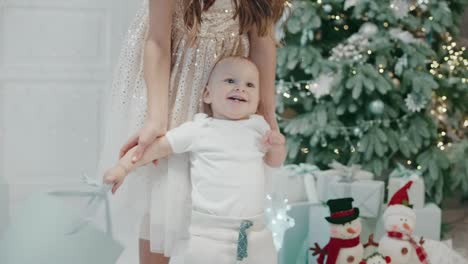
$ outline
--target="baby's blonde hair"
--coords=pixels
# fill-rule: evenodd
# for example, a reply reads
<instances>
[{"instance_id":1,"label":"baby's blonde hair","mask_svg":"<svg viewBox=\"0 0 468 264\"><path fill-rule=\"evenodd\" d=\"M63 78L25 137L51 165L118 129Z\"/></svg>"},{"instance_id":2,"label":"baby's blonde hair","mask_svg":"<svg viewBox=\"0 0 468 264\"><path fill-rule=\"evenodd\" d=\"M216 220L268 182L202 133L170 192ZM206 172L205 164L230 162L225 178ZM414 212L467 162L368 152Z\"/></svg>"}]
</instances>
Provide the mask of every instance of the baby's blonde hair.
<instances>
[{"instance_id":1,"label":"baby's blonde hair","mask_svg":"<svg viewBox=\"0 0 468 264\"><path fill-rule=\"evenodd\" d=\"M214 65L208 77L205 87L206 88L210 80L213 73L218 65L219 65L223 62L230 60L247 62L248 63L252 64L257 70L258 72L258 68L254 62L250 59L246 57L238 55L230 55L232 56L228 56L220 58Z\"/></svg>"}]
</instances>

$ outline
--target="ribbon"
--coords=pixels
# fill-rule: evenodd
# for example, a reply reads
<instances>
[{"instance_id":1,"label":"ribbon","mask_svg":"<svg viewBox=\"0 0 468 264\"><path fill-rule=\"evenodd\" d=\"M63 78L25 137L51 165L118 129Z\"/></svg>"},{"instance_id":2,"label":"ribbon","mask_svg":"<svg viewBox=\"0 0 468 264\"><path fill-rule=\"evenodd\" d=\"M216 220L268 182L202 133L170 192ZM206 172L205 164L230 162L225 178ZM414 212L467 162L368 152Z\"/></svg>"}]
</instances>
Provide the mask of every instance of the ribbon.
<instances>
[{"instance_id":1,"label":"ribbon","mask_svg":"<svg viewBox=\"0 0 468 264\"><path fill-rule=\"evenodd\" d=\"M421 172L417 170L411 170L406 168L406 167L399 163L397 163L397 167L393 170L389 176L389 177L396 178L401 178L405 180L405 182L409 181L410 180L419 180L417 179L421 176Z\"/></svg>"},{"instance_id":2,"label":"ribbon","mask_svg":"<svg viewBox=\"0 0 468 264\"><path fill-rule=\"evenodd\" d=\"M363 170L361 166L357 164L354 164L350 166L346 166L334 160L329 166L331 169L327 171L327 175L339 176L341 179L337 182L343 183L342 185L343 191L340 196L345 197L351 197L355 196L352 192L352 183L356 181L363 180L372 180L374 175L370 172ZM368 193L362 194L362 196L366 195L368 197L363 197L359 201L355 201L359 204L357 206L362 210L364 209L370 212L374 212L373 211L366 202L374 196L375 192Z\"/></svg>"},{"instance_id":3,"label":"ribbon","mask_svg":"<svg viewBox=\"0 0 468 264\"><path fill-rule=\"evenodd\" d=\"M295 164L293 164L285 165L284 168L293 173L291 174L289 174L289 176L294 177L298 176L302 176L312 174L317 171L321 171L320 170L317 166L306 163L301 163L297 165Z\"/></svg>"},{"instance_id":4,"label":"ribbon","mask_svg":"<svg viewBox=\"0 0 468 264\"><path fill-rule=\"evenodd\" d=\"M52 191L47 193L57 196L76 196L89 197L86 207L78 220L71 224L70 229L66 234L70 235L74 234L78 232L89 224L92 218L96 213L100 205L104 202L106 211L105 215L106 221L106 233L112 237L110 209L109 202L107 197L107 193L112 189L112 185L108 184L101 185L95 181L91 180L88 176L82 175L82 181L89 186L94 187L94 190L90 191Z\"/></svg>"},{"instance_id":5,"label":"ribbon","mask_svg":"<svg viewBox=\"0 0 468 264\"><path fill-rule=\"evenodd\" d=\"M243 220L240 225L240 229L239 234L237 245L237 261L241 261L248 256L247 247L248 249L248 242L246 230L252 226L253 222L249 220Z\"/></svg>"},{"instance_id":6,"label":"ribbon","mask_svg":"<svg viewBox=\"0 0 468 264\"><path fill-rule=\"evenodd\" d=\"M329 166L332 170L332 171L336 172L333 174L341 177L340 182L352 183L353 182L357 180L364 179L371 179L373 178L373 174L367 171L365 171L361 169L361 165L355 164L350 165L352 166L346 166L334 160Z\"/></svg>"}]
</instances>

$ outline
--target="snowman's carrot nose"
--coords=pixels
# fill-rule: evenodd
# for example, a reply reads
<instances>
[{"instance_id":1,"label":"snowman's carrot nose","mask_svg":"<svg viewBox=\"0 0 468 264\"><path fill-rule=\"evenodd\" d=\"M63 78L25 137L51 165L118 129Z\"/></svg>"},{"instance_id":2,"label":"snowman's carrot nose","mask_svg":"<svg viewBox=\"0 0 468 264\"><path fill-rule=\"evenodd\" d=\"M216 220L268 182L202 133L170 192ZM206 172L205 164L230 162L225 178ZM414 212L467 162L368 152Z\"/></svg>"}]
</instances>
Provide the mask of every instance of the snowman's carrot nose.
<instances>
[{"instance_id":1,"label":"snowman's carrot nose","mask_svg":"<svg viewBox=\"0 0 468 264\"><path fill-rule=\"evenodd\" d=\"M406 223L403 223L403 228L404 228L409 231L411 231L411 227Z\"/></svg>"},{"instance_id":2,"label":"snowman's carrot nose","mask_svg":"<svg viewBox=\"0 0 468 264\"><path fill-rule=\"evenodd\" d=\"M355 234L356 232L353 228L349 227L349 229L348 227L346 231L351 234Z\"/></svg>"}]
</instances>

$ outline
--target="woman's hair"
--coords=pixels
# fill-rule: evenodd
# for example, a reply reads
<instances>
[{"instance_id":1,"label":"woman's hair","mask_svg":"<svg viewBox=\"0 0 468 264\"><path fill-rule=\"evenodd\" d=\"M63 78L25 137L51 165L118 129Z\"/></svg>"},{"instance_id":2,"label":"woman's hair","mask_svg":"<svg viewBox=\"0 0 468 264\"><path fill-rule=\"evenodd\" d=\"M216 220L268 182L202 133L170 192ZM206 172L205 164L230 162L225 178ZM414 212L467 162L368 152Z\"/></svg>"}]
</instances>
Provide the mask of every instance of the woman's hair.
<instances>
[{"instance_id":1,"label":"woman's hair","mask_svg":"<svg viewBox=\"0 0 468 264\"><path fill-rule=\"evenodd\" d=\"M265 36L274 32L270 32L271 27L280 19L283 13L287 0L232 0L234 3L235 10L234 19L239 18L240 30L239 34L247 33L250 30L255 26L260 36ZM202 12L208 10L216 0L188 0L184 0L184 20L185 26L189 29L190 35L194 38L199 30L202 18L201 17ZM202 8L202 1L203 1L203 11Z\"/></svg>"}]
</instances>

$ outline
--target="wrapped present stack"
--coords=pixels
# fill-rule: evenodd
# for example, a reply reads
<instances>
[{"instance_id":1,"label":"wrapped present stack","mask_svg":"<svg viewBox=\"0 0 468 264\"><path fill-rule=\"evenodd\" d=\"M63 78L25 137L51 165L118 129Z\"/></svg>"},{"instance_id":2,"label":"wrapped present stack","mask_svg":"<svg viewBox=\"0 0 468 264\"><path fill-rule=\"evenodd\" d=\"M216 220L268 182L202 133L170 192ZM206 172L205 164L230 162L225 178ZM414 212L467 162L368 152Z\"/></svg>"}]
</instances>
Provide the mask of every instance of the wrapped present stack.
<instances>
[{"instance_id":1,"label":"wrapped present stack","mask_svg":"<svg viewBox=\"0 0 468 264\"><path fill-rule=\"evenodd\" d=\"M315 243L323 244L330 240L329 229L325 217L331 213L325 203L329 200L352 197L354 206L359 208L362 227L361 236L361 243L365 244L368 240L370 234L374 234L374 238L377 242L384 233L382 216L387 206L388 201L384 201L385 185L383 181L375 180L374 175L370 172L363 170L360 165L355 165L346 166L335 161L330 164L328 170L320 170L315 166L309 164L293 165L288 165L277 185L286 197L291 198L291 209L289 214L295 221L296 226L286 232L283 247L279 254L279 263L286 264L308 263L312 264L317 263L317 258L313 257L309 249L314 247ZM431 240L440 240L441 228L441 209L434 203L425 203L425 191L423 178L418 171L410 170L399 164L389 176L388 187L388 197L392 197L400 189L412 180L412 187L408 189L408 195L416 215L416 225L415 234ZM369 248L365 251L365 256L371 256Z\"/></svg>"}]
</instances>

